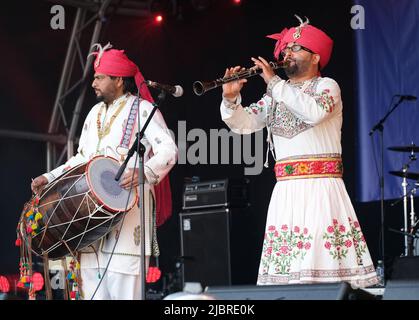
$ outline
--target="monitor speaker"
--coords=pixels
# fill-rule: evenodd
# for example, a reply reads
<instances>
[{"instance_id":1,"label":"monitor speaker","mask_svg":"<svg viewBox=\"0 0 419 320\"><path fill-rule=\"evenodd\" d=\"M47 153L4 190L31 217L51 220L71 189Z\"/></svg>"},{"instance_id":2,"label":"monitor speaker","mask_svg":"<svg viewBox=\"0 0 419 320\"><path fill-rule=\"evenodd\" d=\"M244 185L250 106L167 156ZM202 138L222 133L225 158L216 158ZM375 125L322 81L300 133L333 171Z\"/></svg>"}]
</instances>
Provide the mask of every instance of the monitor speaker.
<instances>
[{"instance_id":1,"label":"monitor speaker","mask_svg":"<svg viewBox=\"0 0 419 320\"><path fill-rule=\"evenodd\" d=\"M383 297L383 300L419 300L419 279L414 280L389 280L386 285Z\"/></svg>"},{"instance_id":2,"label":"monitor speaker","mask_svg":"<svg viewBox=\"0 0 419 320\"><path fill-rule=\"evenodd\" d=\"M204 287L212 285L255 284L257 279L257 274L263 238L263 233L256 229L251 223L251 213L246 209L240 209L218 208L219 209L180 213L180 224L181 252L183 263L182 269L183 273L183 282L199 282Z\"/></svg>"},{"instance_id":3,"label":"monitor speaker","mask_svg":"<svg viewBox=\"0 0 419 320\"><path fill-rule=\"evenodd\" d=\"M375 296L361 289L354 289L346 282L340 283L309 284L287 285L248 286L214 287L207 287L204 293L218 300L375 300Z\"/></svg>"},{"instance_id":4,"label":"monitor speaker","mask_svg":"<svg viewBox=\"0 0 419 320\"><path fill-rule=\"evenodd\" d=\"M390 278L392 280L419 280L419 256L409 256L405 257L398 257L393 264L391 273Z\"/></svg>"}]
</instances>

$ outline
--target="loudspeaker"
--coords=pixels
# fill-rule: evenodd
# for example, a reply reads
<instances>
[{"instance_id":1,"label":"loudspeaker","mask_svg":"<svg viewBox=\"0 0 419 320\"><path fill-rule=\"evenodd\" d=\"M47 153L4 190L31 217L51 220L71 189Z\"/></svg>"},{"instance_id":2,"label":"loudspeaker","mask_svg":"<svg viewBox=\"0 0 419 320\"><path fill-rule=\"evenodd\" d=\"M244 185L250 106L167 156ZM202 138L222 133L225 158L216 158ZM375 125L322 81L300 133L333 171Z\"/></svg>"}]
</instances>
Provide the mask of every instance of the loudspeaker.
<instances>
[{"instance_id":1,"label":"loudspeaker","mask_svg":"<svg viewBox=\"0 0 419 320\"><path fill-rule=\"evenodd\" d=\"M383 297L383 300L419 300L419 280L391 280L387 282Z\"/></svg>"},{"instance_id":2,"label":"loudspeaker","mask_svg":"<svg viewBox=\"0 0 419 320\"><path fill-rule=\"evenodd\" d=\"M409 256L407 257L400 257L396 259L393 265L391 274L390 279L395 280L406 280L410 279L410 280L414 279L419 280L419 256Z\"/></svg>"},{"instance_id":3,"label":"loudspeaker","mask_svg":"<svg viewBox=\"0 0 419 320\"><path fill-rule=\"evenodd\" d=\"M286 285L249 286L215 287L207 287L204 293L218 300L375 300L375 296L361 289L354 289L346 282L340 283L310 284Z\"/></svg>"},{"instance_id":4,"label":"loudspeaker","mask_svg":"<svg viewBox=\"0 0 419 320\"><path fill-rule=\"evenodd\" d=\"M250 210L245 208L240 209L218 208L219 209L191 212L180 212L180 224L181 254L183 258L182 272L183 276L183 282L200 282L203 288L210 285L252 284L256 282L258 268L263 237L263 233L258 234L259 230L251 227Z\"/></svg>"}]
</instances>

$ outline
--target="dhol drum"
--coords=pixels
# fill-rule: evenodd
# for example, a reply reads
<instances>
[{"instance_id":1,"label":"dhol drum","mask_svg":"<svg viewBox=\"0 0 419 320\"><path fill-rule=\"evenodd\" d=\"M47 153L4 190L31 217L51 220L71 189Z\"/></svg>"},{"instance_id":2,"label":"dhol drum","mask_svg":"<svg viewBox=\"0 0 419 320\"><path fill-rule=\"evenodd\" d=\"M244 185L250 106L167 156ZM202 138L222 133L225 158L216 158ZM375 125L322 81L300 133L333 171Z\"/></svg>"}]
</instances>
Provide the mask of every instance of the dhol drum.
<instances>
[{"instance_id":1,"label":"dhol drum","mask_svg":"<svg viewBox=\"0 0 419 320\"><path fill-rule=\"evenodd\" d=\"M135 187L132 191L122 189L114 178L120 166L116 159L100 156L94 158L87 163L72 168L47 185L39 196L35 196L26 204L18 225L18 230L23 241L30 245L31 251L38 255L48 254L49 259L59 259L72 254L85 248L107 234L121 221L123 214L133 208L137 200L137 192Z\"/></svg>"}]
</instances>

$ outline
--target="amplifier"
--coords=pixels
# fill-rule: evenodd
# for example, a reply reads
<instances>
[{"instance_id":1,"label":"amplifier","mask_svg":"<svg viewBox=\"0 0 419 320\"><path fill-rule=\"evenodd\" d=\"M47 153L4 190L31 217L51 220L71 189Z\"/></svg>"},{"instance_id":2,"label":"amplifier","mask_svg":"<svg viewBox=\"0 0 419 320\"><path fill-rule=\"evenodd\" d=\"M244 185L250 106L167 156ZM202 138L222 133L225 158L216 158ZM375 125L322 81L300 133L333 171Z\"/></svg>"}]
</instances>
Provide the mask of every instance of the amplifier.
<instances>
[{"instance_id":1,"label":"amplifier","mask_svg":"<svg viewBox=\"0 0 419 320\"><path fill-rule=\"evenodd\" d=\"M183 210L219 207L241 208L249 206L249 193L248 189L249 181L248 179L223 179L219 180L215 180L203 182L188 183L184 185L183 200Z\"/></svg>"},{"instance_id":2,"label":"amplifier","mask_svg":"<svg viewBox=\"0 0 419 320\"><path fill-rule=\"evenodd\" d=\"M253 214L249 208L237 208L231 209L226 207L184 212L179 213L180 223L181 255L184 259L182 266L182 282L200 282L203 288L207 286L226 286L236 284L252 284L256 282L261 252L261 233L257 232L254 221L258 215Z\"/></svg>"}]
</instances>

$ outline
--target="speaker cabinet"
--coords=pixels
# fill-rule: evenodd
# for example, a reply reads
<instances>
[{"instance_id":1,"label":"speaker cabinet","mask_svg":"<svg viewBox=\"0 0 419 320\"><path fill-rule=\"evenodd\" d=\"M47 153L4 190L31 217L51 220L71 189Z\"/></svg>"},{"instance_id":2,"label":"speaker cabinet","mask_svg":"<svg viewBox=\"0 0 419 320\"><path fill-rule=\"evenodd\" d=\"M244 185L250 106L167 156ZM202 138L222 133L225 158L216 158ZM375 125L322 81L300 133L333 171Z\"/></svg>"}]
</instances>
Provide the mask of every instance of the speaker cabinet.
<instances>
[{"instance_id":1,"label":"speaker cabinet","mask_svg":"<svg viewBox=\"0 0 419 320\"><path fill-rule=\"evenodd\" d=\"M354 289L346 282L340 283L311 284L293 285L280 285L258 286L243 286L221 287L207 287L205 293L213 297L218 300L375 300L375 296L361 289Z\"/></svg>"},{"instance_id":2,"label":"speaker cabinet","mask_svg":"<svg viewBox=\"0 0 419 320\"><path fill-rule=\"evenodd\" d=\"M419 256L409 256L407 257L398 257L393 264L390 279L393 280L419 280Z\"/></svg>"},{"instance_id":3,"label":"speaker cabinet","mask_svg":"<svg viewBox=\"0 0 419 320\"><path fill-rule=\"evenodd\" d=\"M383 297L383 300L419 300L419 279L414 280L391 280L387 282Z\"/></svg>"},{"instance_id":4,"label":"speaker cabinet","mask_svg":"<svg viewBox=\"0 0 419 320\"><path fill-rule=\"evenodd\" d=\"M256 283L261 248L263 239L256 228L251 228L251 215L248 209L238 209L221 208L217 209L193 212L180 212L180 224L181 254L183 258L183 264L182 269L184 282L200 282L203 287L214 285L250 284Z\"/></svg>"}]
</instances>

